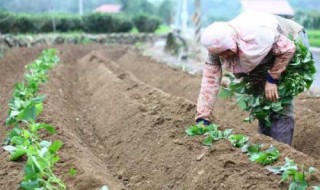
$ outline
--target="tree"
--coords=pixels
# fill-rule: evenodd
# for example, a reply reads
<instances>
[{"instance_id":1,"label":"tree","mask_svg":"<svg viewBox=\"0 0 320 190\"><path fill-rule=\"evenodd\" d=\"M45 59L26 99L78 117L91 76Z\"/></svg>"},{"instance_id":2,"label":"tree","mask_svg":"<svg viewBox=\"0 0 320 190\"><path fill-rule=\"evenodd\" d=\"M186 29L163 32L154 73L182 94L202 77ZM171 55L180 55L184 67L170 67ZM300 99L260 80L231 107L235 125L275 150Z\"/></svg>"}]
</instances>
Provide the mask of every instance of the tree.
<instances>
[{"instance_id":1,"label":"tree","mask_svg":"<svg viewBox=\"0 0 320 190\"><path fill-rule=\"evenodd\" d=\"M174 13L173 6L174 8L172 0L164 0L160 5L158 11L159 16L163 19L164 23L165 23L169 25L171 24L173 20Z\"/></svg>"}]
</instances>

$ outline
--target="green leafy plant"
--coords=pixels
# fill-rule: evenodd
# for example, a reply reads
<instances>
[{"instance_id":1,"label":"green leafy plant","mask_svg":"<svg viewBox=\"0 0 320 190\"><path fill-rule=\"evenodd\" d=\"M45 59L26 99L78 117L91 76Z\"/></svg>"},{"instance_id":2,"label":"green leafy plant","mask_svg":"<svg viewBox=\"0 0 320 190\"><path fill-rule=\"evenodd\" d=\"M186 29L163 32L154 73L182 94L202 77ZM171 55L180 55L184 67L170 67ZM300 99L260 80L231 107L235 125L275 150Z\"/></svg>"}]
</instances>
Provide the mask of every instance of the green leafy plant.
<instances>
[{"instance_id":1,"label":"green leafy plant","mask_svg":"<svg viewBox=\"0 0 320 190\"><path fill-rule=\"evenodd\" d=\"M203 123L198 123L200 124L194 125L192 126L187 129L186 132L189 136L203 135L204 134L210 130L215 130L219 127L217 125L213 124L212 124L208 126L203 125Z\"/></svg>"},{"instance_id":2,"label":"green leafy plant","mask_svg":"<svg viewBox=\"0 0 320 190\"><path fill-rule=\"evenodd\" d=\"M60 160L59 156L57 156L57 153L63 144L61 141L55 141L52 143L47 141L43 141L35 146L29 146L28 151L27 149L28 159L24 169L25 175L20 187L27 190L32 190L38 188L45 187L45 189L50 189L55 190L62 189L66 189L66 187L60 179L56 177L53 172L53 168L54 164Z\"/></svg>"},{"instance_id":3,"label":"green leafy plant","mask_svg":"<svg viewBox=\"0 0 320 190\"><path fill-rule=\"evenodd\" d=\"M248 156L251 161L264 165L268 165L274 162L279 158L280 154L279 149L278 151L277 147L271 146L266 150L264 151L261 150L262 146L262 144L254 144L248 145L243 146L242 151L247 153Z\"/></svg>"},{"instance_id":4,"label":"green leafy plant","mask_svg":"<svg viewBox=\"0 0 320 190\"><path fill-rule=\"evenodd\" d=\"M54 164L58 162L60 159L57 153L64 144L58 140L52 141L41 140L40 133L43 134L42 131L46 131L50 134L55 134L55 128L51 125L44 123L36 123L37 117L43 110L44 95L38 95L39 86L48 80L48 71L60 62L55 49L49 49L42 52L38 59L25 67L27 71L24 82L16 84L12 97L9 103L9 112L5 123L12 128L8 133L5 143L4 149L10 153L10 160L15 161L19 160L25 156L27 159L24 169L24 175L23 180L20 185L21 189L32 190L37 189L60 190L66 189L66 187L62 181L53 173Z\"/></svg>"},{"instance_id":5,"label":"green leafy plant","mask_svg":"<svg viewBox=\"0 0 320 190\"><path fill-rule=\"evenodd\" d=\"M273 61L267 64L260 65L248 74L237 76L243 79L239 81L231 74L224 75L229 78L231 82L228 88L221 88L219 95L222 98L232 98L235 94L239 107L246 111L250 111L249 117L243 121L251 122L255 119L262 121L268 126L271 126L270 117L271 113L277 113L282 114L283 108L291 103L294 97L305 90L310 88L316 71L315 64L311 53L303 43L299 41L295 41L296 49L296 53L284 72L281 77L278 86L279 98L276 102L272 102L266 99L264 92L264 88L266 81L268 70L273 66Z\"/></svg>"},{"instance_id":6,"label":"green leafy plant","mask_svg":"<svg viewBox=\"0 0 320 190\"><path fill-rule=\"evenodd\" d=\"M306 171L305 171L303 166L300 172L298 168L298 167L294 162L294 161L286 157L285 160L285 164L281 166L270 166L266 168L271 172L275 174L281 174L282 176L281 183L285 182L289 180L291 181L290 185L289 186L289 190L303 190L307 189L308 185L308 181L307 183L306 178L308 175L312 175L312 174L315 170L315 168L311 167ZM316 185L313 189L317 189Z\"/></svg>"},{"instance_id":7,"label":"green leafy plant","mask_svg":"<svg viewBox=\"0 0 320 190\"><path fill-rule=\"evenodd\" d=\"M202 143L203 145L210 146L213 144L213 141L217 141L217 140L226 138L230 135L232 130L231 129L227 129L223 131L218 130L218 125L217 125L213 123L207 126L205 124L204 126L202 122L200 123L192 126L187 129L186 132L189 136L203 135L207 135L206 136Z\"/></svg>"},{"instance_id":8,"label":"green leafy plant","mask_svg":"<svg viewBox=\"0 0 320 190\"><path fill-rule=\"evenodd\" d=\"M77 174L77 170L75 168L71 168L69 171L69 173L71 176L75 176Z\"/></svg>"},{"instance_id":9,"label":"green leafy plant","mask_svg":"<svg viewBox=\"0 0 320 190\"><path fill-rule=\"evenodd\" d=\"M231 129L227 129L223 131L217 130L211 130L206 133L206 136L202 143L203 145L210 146L213 144L213 141L217 141L218 140L227 138L230 134L232 130Z\"/></svg>"},{"instance_id":10,"label":"green leafy plant","mask_svg":"<svg viewBox=\"0 0 320 190\"><path fill-rule=\"evenodd\" d=\"M238 148L240 148L244 146L247 142L249 139L250 138L242 134L238 134L236 135L234 134L229 136L229 140L233 145L234 146Z\"/></svg>"}]
</instances>

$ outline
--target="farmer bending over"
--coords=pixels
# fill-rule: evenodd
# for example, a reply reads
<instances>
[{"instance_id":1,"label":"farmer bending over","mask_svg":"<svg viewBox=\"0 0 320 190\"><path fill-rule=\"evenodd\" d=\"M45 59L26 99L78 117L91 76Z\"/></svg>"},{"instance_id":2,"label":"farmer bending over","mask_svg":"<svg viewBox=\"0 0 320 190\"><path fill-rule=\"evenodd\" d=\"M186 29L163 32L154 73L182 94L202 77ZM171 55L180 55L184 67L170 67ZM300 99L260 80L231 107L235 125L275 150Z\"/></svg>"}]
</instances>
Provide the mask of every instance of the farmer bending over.
<instances>
[{"instance_id":1,"label":"farmer bending over","mask_svg":"<svg viewBox=\"0 0 320 190\"><path fill-rule=\"evenodd\" d=\"M291 20L270 14L254 12L248 12L241 14L234 19L228 22L216 22L207 27L202 35L202 42L208 51L208 55L205 62L200 93L198 99L196 121L198 123L202 121L207 126L212 120L212 112L221 82L222 72L222 68L231 72L237 77L254 72L265 65L272 64L268 72L268 77L265 78L264 89L266 98L271 101L275 101L279 98L278 94L277 83L282 74L286 69L286 67L293 57L296 48L293 41L288 38L291 36L295 39L300 38L305 45L309 47L307 38L302 26ZM259 121L259 132L263 134L271 137L281 142L291 145L293 136L294 126L293 112L294 106L292 102L288 106L284 107L283 114L271 113L271 127L267 127L263 121Z\"/></svg>"}]
</instances>

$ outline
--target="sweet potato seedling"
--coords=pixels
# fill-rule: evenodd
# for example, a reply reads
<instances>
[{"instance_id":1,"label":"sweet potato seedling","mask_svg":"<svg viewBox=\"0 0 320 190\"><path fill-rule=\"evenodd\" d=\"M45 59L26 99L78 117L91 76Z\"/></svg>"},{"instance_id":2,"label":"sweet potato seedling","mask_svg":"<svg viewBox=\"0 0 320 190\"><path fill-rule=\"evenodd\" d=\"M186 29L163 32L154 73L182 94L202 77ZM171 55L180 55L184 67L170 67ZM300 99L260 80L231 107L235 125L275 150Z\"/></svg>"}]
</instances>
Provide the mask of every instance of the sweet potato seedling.
<instances>
[{"instance_id":1,"label":"sweet potato seedling","mask_svg":"<svg viewBox=\"0 0 320 190\"><path fill-rule=\"evenodd\" d=\"M278 151L277 147L271 146L267 150L263 151L261 150L262 144L250 144L252 145L247 145L243 146L242 151L246 153L251 161L264 165L268 165L273 163L274 162L279 158L280 154L279 149Z\"/></svg>"},{"instance_id":2,"label":"sweet potato seedling","mask_svg":"<svg viewBox=\"0 0 320 190\"><path fill-rule=\"evenodd\" d=\"M23 180L20 185L20 188L27 190L41 189L56 190L62 190L67 188L61 180L62 179L57 178L53 172L54 164L58 162L60 158L57 153L63 145L62 141L56 140L52 142L40 139L40 132L44 130L51 134L55 134L55 128L51 125L44 123L36 123L37 117L43 110L43 104L45 96L37 94L39 90L39 86L48 80L48 71L56 65L59 61L59 60L54 49L50 49L42 52L39 58L32 63L26 66L27 71L24 82L16 84L12 97L9 103L9 113L5 123L12 128L8 133L5 143L6 144L3 148L10 153L10 160L16 161L25 156L28 158L24 168L24 175Z\"/></svg>"},{"instance_id":3,"label":"sweet potato seedling","mask_svg":"<svg viewBox=\"0 0 320 190\"><path fill-rule=\"evenodd\" d=\"M190 127L186 130L186 132L189 136L204 135L206 136L204 140L202 142L203 145L210 146L213 144L213 141L217 141L217 140L226 138L230 135L232 130L231 129L227 129L223 131L220 131L218 125L217 125L213 123L207 126L203 125L202 121L201 123L198 124Z\"/></svg>"},{"instance_id":4,"label":"sweet potato seedling","mask_svg":"<svg viewBox=\"0 0 320 190\"><path fill-rule=\"evenodd\" d=\"M297 165L294 162L294 161L288 158L285 158L285 164L281 166L270 166L266 168L271 172L275 174L281 174L282 178L280 182L283 183L290 180L289 190L303 190L307 189L308 185L308 182L306 181L306 177L312 174L315 170L315 168L311 167L306 171L305 171L303 166L300 172ZM315 186L314 189L316 188Z\"/></svg>"},{"instance_id":5,"label":"sweet potato seedling","mask_svg":"<svg viewBox=\"0 0 320 190\"><path fill-rule=\"evenodd\" d=\"M230 135L228 138L232 145L238 148L242 148L247 142L249 139L250 138L242 134L236 134L238 135L232 134L234 135Z\"/></svg>"}]
</instances>

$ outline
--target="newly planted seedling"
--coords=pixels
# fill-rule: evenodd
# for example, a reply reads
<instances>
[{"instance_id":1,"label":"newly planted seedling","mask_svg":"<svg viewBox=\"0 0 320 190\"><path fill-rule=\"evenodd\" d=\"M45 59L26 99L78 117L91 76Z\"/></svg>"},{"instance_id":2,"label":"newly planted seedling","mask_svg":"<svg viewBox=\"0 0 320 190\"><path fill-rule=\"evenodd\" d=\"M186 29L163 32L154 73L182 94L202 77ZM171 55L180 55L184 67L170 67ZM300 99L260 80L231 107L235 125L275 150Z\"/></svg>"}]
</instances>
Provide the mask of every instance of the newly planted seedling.
<instances>
[{"instance_id":1,"label":"newly planted seedling","mask_svg":"<svg viewBox=\"0 0 320 190\"><path fill-rule=\"evenodd\" d=\"M247 142L249 138L249 137L246 136L242 134L238 134L236 135L234 134L229 136L229 140L233 145L234 146L238 148L242 148Z\"/></svg>"},{"instance_id":2,"label":"newly planted seedling","mask_svg":"<svg viewBox=\"0 0 320 190\"><path fill-rule=\"evenodd\" d=\"M189 127L186 131L186 132L189 136L204 135L206 136L202 143L203 145L210 146L213 144L213 141L217 141L217 140L226 138L230 135L232 130L231 129L227 129L223 131L221 131L218 129L218 125L217 125L213 123L209 125L203 125L203 123L199 123L199 124Z\"/></svg>"},{"instance_id":3,"label":"newly planted seedling","mask_svg":"<svg viewBox=\"0 0 320 190\"><path fill-rule=\"evenodd\" d=\"M48 78L47 72L60 61L56 54L56 50L52 49L48 50L45 50L37 60L26 66L27 72L25 76L25 82L19 83L16 85L11 99L9 103L9 113L5 123L12 128L8 133L5 143L8 146L2 147L10 153L10 159L13 161L17 161L26 155L27 161L24 168L25 175L20 185L21 189L32 190L36 189L61 190L66 189L66 187L60 179L56 177L53 171L54 164L58 162L60 158L57 153L63 144L62 142L57 140L52 142L41 139L40 132L44 130L51 134L55 133L54 127L48 124L36 122L38 114L42 113L44 97L37 94L38 93L40 84L46 82Z\"/></svg>"},{"instance_id":4,"label":"newly planted seedling","mask_svg":"<svg viewBox=\"0 0 320 190\"><path fill-rule=\"evenodd\" d=\"M69 173L71 176L75 176L77 174L77 170L75 168L71 168L69 171Z\"/></svg>"},{"instance_id":5,"label":"newly planted seedling","mask_svg":"<svg viewBox=\"0 0 320 190\"><path fill-rule=\"evenodd\" d=\"M210 146L214 143L213 142L218 140L227 138L231 133L232 131L231 129L227 129L223 131L221 131L217 129L216 130L212 130L207 132L206 135L206 136L202 143L203 145Z\"/></svg>"},{"instance_id":6,"label":"newly planted seedling","mask_svg":"<svg viewBox=\"0 0 320 190\"><path fill-rule=\"evenodd\" d=\"M242 147L243 152L246 152L249 157L250 160L257 163L264 165L268 165L274 162L279 158L280 154L279 150L276 147L272 146L265 151L262 151L261 149L262 145L260 144L254 144L252 145L246 145Z\"/></svg>"},{"instance_id":7,"label":"newly planted seedling","mask_svg":"<svg viewBox=\"0 0 320 190\"><path fill-rule=\"evenodd\" d=\"M306 180L306 178L307 176L312 174L315 170L315 168L311 167L310 167L308 171L305 171L303 166L300 172L298 168L298 167L294 162L294 161L288 158L285 158L285 164L282 166L271 166L266 168L271 172L275 174L281 174L282 176L282 178L280 182L282 183L287 181L290 180L291 182L289 186L289 190L303 190L307 189L308 185L308 183Z\"/></svg>"}]
</instances>

